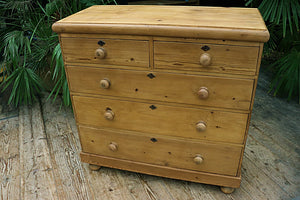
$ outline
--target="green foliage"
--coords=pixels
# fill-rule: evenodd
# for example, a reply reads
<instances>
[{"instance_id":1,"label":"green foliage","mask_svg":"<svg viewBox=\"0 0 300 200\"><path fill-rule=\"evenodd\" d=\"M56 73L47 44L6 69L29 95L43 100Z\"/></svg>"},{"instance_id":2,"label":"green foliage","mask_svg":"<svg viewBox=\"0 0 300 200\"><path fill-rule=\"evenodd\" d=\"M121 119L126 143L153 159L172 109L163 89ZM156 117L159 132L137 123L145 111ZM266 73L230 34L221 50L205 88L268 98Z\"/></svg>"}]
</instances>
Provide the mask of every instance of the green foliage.
<instances>
[{"instance_id":1,"label":"green foliage","mask_svg":"<svg viewBox=\"0 0 300 200\"><path fill-rule=\"evenodd\" d=\"M276 71L273 81L271 85L271 88L275 88L274 91L274 95L277 95L277 93L285 94L289 99L294 95L300 94L300 51L295 50L297 49L292 49L291 52L290 52L285 55L280 59L271 65L273 67L277 68Z\"/></svg>"},{"instance_id":2,"label":"green foliage","mask_svg":"<svg viewBox=\"0 0 300 200\"><path fill-rule=\"evenodd\" d=\"M110 4L114 3L112 4L116 4L118 3L114 0L105 0L107 1L103 0L80 0L80 1L85 7L89 7L94 5L98 5L102 4L103 5Z\"/></svg>"},{"instance_id":3,"label":"green foliage","mask_svg":"<svg viewBox=\"0 0 300 200\"><path fill-rule=\"evenodd\" d=\"M263 17L265 21L276 24L277 25L282 25L283 37L285 37L287 29L287 26L289 26L289 29L292 34L297 32L298 31L299 33L299 29L300 7L300 2L297 0L263 0L261 1L249 0L246 4L247 7L250 3L251 5L256 7L258 4L258 8L262 14ZM292 26L295 25L295 27Z\"/></svg>"},{"instance_id":4,"label":"green foliage","mask_svg":"<svg viewBox=\"0 0 300 200\"><path fill-rule=\"evenodd\" d=\"M19 1L15 0L13 1L1 1L0 4L1 13L4 13L1 20L5 22L1 27L4 33L1 38L0 49L3 53L1 66L6 66L2 70L8 77L0 84L3 87L2 92L7 89L10 89L10 97L8 102L17 106L21 103L30 104L36 99L35 96L38 95L43 87L43 83L38 74L38 66L41 65L43 60L42 51L37 51L37 39L35 35L39 29L43 18L38 18L38 14L34 10L34 4L30 1ZM27 16L27 21L25 18Z\"/></svg>"},{"instance_id":5,"label":"green foliage","mask_svg":"<svg viewBox=\"0 0 300 200\"><path fill-rule=\"evenodd\" d=\"M27 104L31 104L35 97L41 90L42 86L42 82L38 75L32 69L28 67L28 60L32 52L31 47L32 38L24 37L24 32L16 30L7 33L3 38L3 42L1 45L1 49L3 49L4 64L2 64L3 68L5 66L3 73L6 73L8 76L2 83L3 91L10 86L12 86L11 94L8 103L11 103L17 106L19 103L23 102Z\"/></svg>"},{"instance_id":6,"label":"green foliage","mask_svg":"<svg viewBox=\"0 0 300 200\"><path fill-rule=\"evenodd\" d=\"M4 88L2 89L4 90L10 86L12 86L12 89L10 97L8 101L9 104L12 103L16 106L20 104L19 103L23 102L26 104L32 104L33 100L37 99L36 98L36 94L40 92L42 87L42 82L40 78L32 69L24 67L18 67L17 69L13 71L7 79L1 85L5 84Z\"/></svg>"},{"instance_id":7,"label":"green foliage","mask_svg":"<svg viewBox=\"0 0 300 200\"><path fill-rule=\"evenodd\" d=\"M31 52L30 43L30 39L29 41L28 37L24 36L24 31L15 30L15 31L8 32L8 33L4 35L0 48L3 52L3 56L5 61L6 61L6 66L8 66L8 72L12 72L20 66L22 66L25 64L24 55L29 55L27 54Z\"/></svg>"},{"instance_id":8,"label":"green foliage","mask_svg":"<svg viewBox=\"0 0 300 200\"><path fill-rule=\"evenodd\" d=\"M253 7L258 7L267 25L270 35L270 40L266 44L264 50L264 57L270 57L272 61L270 67L274 73L272 79L270 92L274 93L274 96L279 95L286 96L289 100L293 97L298 97L300 104L300 72L299 74L300 62L299 58L300 50L300 36L299 32L300 10L300 2L297 0L248 0L246 5L250 5Z\"/></svg>"},{"instance_id":9,"label":"green foliage","mask_svg":"<svg viewBox=\"0 0 300 200\"><path fill-rule=\"evenodd\" d=\"M64 105L70 106L71 104L71 98L70 98L68 85L64 68L63 58L62 56L60 44L57 44L53 51L52 62L51 66L52 66L53 73L53 77L52 78L56 83L51 92L48 98L49 99L53 94L54 96L53 100L54 102L56 98L60 91L62 91L62 96Z\"/></svg>"},{"instance_id":10,"label":"green foliage","mask_svg":"<svg viewBox=\"0 0 300 200\"><path fill-rule=\"evenodd\" d=\"M53 86L48 99L52 96L56 99L59 94L62 94L63 104L70 107L71 103L60 46L58 42L57 34L52 31L51 27L54 22L79 11L89 6L97 4L110 4L116 2L113 0L71 0L40 0L36 1L20 0L0 0L0 77L2 92L6 91L10 92L9 103L16 105L16 106L22 103L29 104L33 102L43 89L50 87L44 84L41 77L46 68L50 68L52 75Z\"/></svg>"}]
</instances>

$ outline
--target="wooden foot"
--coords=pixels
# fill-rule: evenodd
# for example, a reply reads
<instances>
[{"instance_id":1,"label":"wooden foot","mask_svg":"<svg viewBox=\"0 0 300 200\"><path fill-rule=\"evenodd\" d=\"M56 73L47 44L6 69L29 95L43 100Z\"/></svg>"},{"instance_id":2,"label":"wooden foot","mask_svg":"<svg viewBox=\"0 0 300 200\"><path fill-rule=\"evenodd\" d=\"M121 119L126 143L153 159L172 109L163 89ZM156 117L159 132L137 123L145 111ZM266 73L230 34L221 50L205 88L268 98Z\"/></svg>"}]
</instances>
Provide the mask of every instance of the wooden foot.
<instances>
[{"instance_id":1,"label":"wooden foot","mask_svg":"<svg viewBox=\"0 0 300 200\"><path fill-rule=\"evenodd\" d=\"M223 193L228 194L232 194L230 193L234 192L235 188L227 187L225 187L221 186L220 188Z\"/></svg>"},{"instance_id":2,"label":"wooden foot","mask_svg":"<svg viewBox=\"0 0 300 200\"><path fill-rule=\"evenodd\" d=\"M90 164L89 165L90 170L94 171L98 171L101 167L101 166Z\"/></svg>"}]
</instances>

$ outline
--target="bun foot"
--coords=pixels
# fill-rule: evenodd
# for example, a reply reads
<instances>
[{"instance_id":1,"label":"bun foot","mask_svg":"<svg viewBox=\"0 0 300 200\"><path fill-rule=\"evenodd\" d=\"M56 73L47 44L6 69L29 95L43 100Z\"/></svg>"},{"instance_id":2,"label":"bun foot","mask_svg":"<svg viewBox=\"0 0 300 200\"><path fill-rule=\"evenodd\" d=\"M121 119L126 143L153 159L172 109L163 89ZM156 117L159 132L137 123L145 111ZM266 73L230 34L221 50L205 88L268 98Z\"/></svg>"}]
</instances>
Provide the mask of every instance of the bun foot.
<instances>
[{"instance_id":1,"label":"bun foot","mask_svg":"<svg viewBox=\"0 0 300 200\"><path fill-rule=\"evenodd\" d=\"M220 188L223 193L228 194L232 194L230 193L234 192L235 188L230 187L226 187L222 186Z\"/></svg>"},{"instance_id":2,"label":"bun foot","mask_svg":"<svg viewBox=\"0 0 300 200\"><path fill-rule=\"evenodd\" d=\"M90 170L94 171L98 171L101 167L101 166L90 164L89 165Z\"/></svg>"}]
</instances>

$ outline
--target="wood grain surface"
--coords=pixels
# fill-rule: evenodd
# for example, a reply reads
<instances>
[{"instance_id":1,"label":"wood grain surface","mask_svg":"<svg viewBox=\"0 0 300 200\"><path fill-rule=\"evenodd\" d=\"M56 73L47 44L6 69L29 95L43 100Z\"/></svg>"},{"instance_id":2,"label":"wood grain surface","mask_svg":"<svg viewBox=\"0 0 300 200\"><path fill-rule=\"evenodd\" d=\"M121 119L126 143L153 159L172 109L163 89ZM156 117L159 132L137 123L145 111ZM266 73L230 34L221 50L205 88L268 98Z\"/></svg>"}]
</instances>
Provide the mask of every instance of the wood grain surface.
<instances>
[{"instance_id":1,"label":"wood grain surface","mask_svg":"<svg viewBox=\"0 0 300 200\"><path fill-rule=\"evenodd\" d=\"M170 106L162 104L157 104L134 102L103 97L99 98L80 96L74 96L72 97L76 114L76 119L78 123L87 125L112 128L124 130L128 130L149 133L174 136L184 138L195 138L204 140L228 142L228 143L243 144L246 125L248 115L244 114L218 111L214 110L188 108L177 106ZM207 125L207 129L203 132L197 131L196 124L200 121L204 121ZM111 110L114 114L114 120L109 120L105 119L104 115L107 109Z\"/></svg>"},{"instance_id":2,"label":"wood grain surface","mask_svg":"<svg viewBox=\"0 0 300 200\"><path fill-rule=\"evenodd\" d=\"M47 137L45 133L45 128L40 122L42 119L42 114L40 111L40 104L35 104L31 109L26 106L21 106L19 110L20 114L19 125L20 158L20 162L21 180L21 185L23 185L20 196L20 199L56 199L57 197L53 167L51 160L50 150L49 152Z\"/></svg>"},{"instance_id":3,"label":"wood grain surface","mask_svg":"<svg viewBox=\"0 0 300 200\"><path fill-rule=\"evenodd\" d=\"M61 107L61 102L50 103L48 104L43 104L41 110L43 117L43 121L38 122L44 124L45 128L46 135L48 143L48 149L50 152L51 157L52 169L54 175L57 197L58 195L58 199L92 199L96 197L94 197L90 187L89 181L87 180L82 167L80 158L78 156L78 152L81 148L80 146L78 134L74 134L77 129L75 124L70 125L69 119L71 119L74 113L70 112L66 112L65 107Z\"/></svg>"},{"instance_id":4,"label":"wood grain surface","mask_svg":"<svg viewBox=\"0 0 300 200\"><path fill-rule=\"evenodd\" d=\"M71 63L83 63L81 64L89 63L109 65L121 65L138 67L149 68L149 46L148 41L132 40L113 39L105 38L101 38L101 36L98 38L61 38L62 47L64 55L64 61L67 65ZM100 40L106 43L102 47L106 50L107 54L105 58L101 59L96 56L95 52L100 46L98 43Z\"/></svg>"},{"instance_id":5,"label":"wood grain surface","mask_svg":"<svg viewBox=\"0 0 300 200\"><path fill-rule=\"evenodd\" d=\"M194 43L171 42L155 41L154 44L154 68L167 69L181 70L188 71L200 71L211 72L217 74L221 73L238 74L255 75L256 71L257 60L259 48L257 47L238 46L228 45L222 45ZM208 54L211 58L211 63L208 67L200 64L200 59L202 54ZM210 50L203 50L205 46Z\"/></svg>"},{"instance_id":6,"label":"wood grain surface","mask_svg":"<svg viewBox=\"0 0 300 200\"><path fill-rule=\"evenodd\" d=\"M234 8L210 7L188 6L134 6L121 6L109 5L107 6L94 6L63 19L59 23L82 23L105 24L128 24L167 25L203 27L239 28L244 29L267 30L257 8ZM174 13L181 13L175 16Z\"/></svg>"},{"instance_id":7,"label":"wood grain surface","mask_svg":"<svg viewBox=\"0 0 300 200\"><path fill-rule=\"evenodd\" d=\"M237 177L208 173L191 170L181 169L164 166L161 166L150 164L133 161L131 161L115 158L81 152L80 155L83 162L93 163L97 165L101 165L109 167L138 172L140 172L152 175L156 175L165 177L191 181L204 183L211 184L213 183L217 185L222 185L236 188L240 186L241 181L241 177Z\"/></svg>"},{"instance_id":8,"label":"wood grain surface","mask_svg":"<svg viewBox=\"0 0 300 200\"><path fill-rule=\"evenodd\" d=\"M219 174L235 176L237 172L239 162L241 154L241 147L200 142L176 139L168 138L153 134L138 134L128 133L120 131L116 132L100 129L91 128L84 126L79 126L79 130L81 137L82 151L88 153L110 157L123 159L131 161L147 163L183 169L214 173ZM194 159L197 155L201 155L204 161L200 164L195 164ZM118 149L113 150L108 146L113 143L118 146Z\"/></svg>"},{"instance_id":9,"label":"wood grain surface","mask_svg":"<svg viewBox=\"0 0 300 200\"><path fill-rule=\"evenodd\" d=\"M219 7L173 6L125 6L94 6L66 18L54 24L52 29L56 32L81 33L111 33L118 34L141 35L171 36L188 37L186 36L195 37L210 38L256 41L267 41L269 37L268 31L258 10L254 8L223 8ZM177 15L173 13L181 13Z\"/></svg>"},{"instance_id":10,"label":"wood grain surface","mask_svg":"<svg viewBox=\"0 0 300 200\"><path fill-rule=\"evenodd\" d=\"M18 127L19 123L18 112L16 112L11 115L7 112L7 113L2 111L2 104L0 110L0 116L2 120L0 122L0 199L6 199L4 200L14 199L18 199L20 196L23 189L20 186L21 178L20 174L24 173L20 169L19 138L19 129Z\"/></svg>"},{"instance_id":11,"label":"wood grain surface","mask_svg":"<svg viewBox=\"0 0 300 200\"><path fill-rule=\"evenodd\" d=\"M241 79L225 78L208 76L184 75L172 73L167 73L147 71L141 71L123 70L102 68L80 67L72 66L67 68L71 91L83 93L98 94L121 97L127 97L137 99L154 100L158 101L180 103L185 105L190 104L194 106L206 106L218 108L227 108L246 111L249 110L251 100L253 84L253 80L247 79ZM206 99L200 99L198 93L201 87L206 87L209 91L209 97ZM107 89L100 88L100 81L104 79L109 79L112 85ZM151 79L149 74L154 75ZM85 73L85 77L81 75Z\"/></svg>"}]
</instances>

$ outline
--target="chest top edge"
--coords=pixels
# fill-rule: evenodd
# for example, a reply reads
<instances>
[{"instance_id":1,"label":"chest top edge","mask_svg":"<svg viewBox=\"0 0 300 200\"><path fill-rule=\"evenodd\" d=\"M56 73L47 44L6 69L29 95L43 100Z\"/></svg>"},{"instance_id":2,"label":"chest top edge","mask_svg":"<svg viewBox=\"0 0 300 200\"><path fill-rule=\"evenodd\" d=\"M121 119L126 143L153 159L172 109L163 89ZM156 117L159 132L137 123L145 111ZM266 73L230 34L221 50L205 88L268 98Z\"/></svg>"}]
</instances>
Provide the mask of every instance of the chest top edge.
<instances>
[{"instance_id":1,"label":"chest top edge","mask_svg":"<svg viewBox=\"0 0 300 200\"><path fill-rule=\"evenodd\" d=\"M174 37L184 37L210 39L221 39L247 41L264 42L268 41L269 37L269 33L258 10L251 8L233 8L211 7L189 6L133 6L93 6L63 19L53 24L52 29L58 33L81 33L133 35L159 36Z\"/></svg>"}]
</instances>

